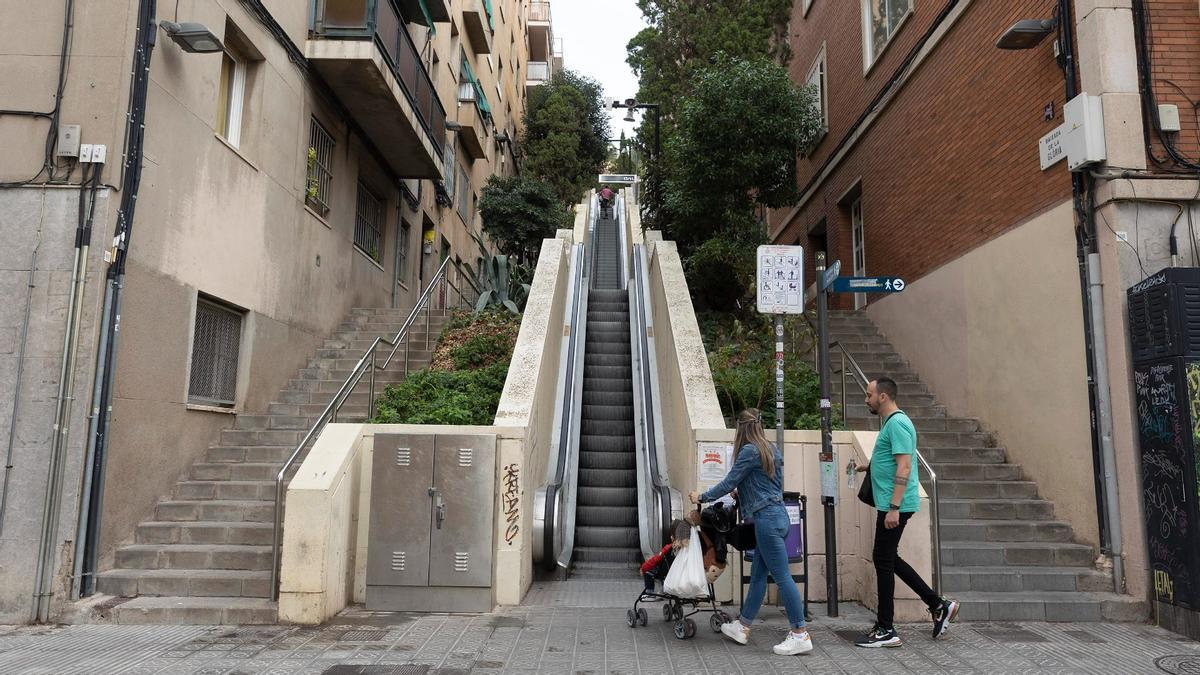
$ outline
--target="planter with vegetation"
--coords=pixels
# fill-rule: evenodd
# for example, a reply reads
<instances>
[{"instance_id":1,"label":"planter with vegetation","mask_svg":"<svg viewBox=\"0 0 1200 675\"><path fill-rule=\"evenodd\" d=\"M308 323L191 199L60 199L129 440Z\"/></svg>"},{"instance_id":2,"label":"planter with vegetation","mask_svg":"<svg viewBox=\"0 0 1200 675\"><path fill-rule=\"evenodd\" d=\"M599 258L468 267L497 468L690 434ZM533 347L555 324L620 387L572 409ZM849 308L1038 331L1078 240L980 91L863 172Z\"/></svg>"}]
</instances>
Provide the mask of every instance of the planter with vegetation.
<instances>
[{"instance_id":1,"label":"planter with vegetation","mask_svg":"<svg viewBox=\"0 0 1200 675\"><path fill-rule=\"evenodd\" d=\"M378 401L374 423L401 424L492 425L498 407L522 317L504 308L492 308L479 313L457 312L443 331L429 368L411 374L402 382L388 387Z\"/></svg>"}]
</instances>

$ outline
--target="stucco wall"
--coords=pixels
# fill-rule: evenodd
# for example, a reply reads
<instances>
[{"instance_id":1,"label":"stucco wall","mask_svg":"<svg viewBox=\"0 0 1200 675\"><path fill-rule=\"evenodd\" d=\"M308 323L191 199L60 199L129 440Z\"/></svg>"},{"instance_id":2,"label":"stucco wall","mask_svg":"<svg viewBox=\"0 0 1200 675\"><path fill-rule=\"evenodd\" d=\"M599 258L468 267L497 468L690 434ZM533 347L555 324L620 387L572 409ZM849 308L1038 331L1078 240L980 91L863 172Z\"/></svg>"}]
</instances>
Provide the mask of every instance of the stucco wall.
<instances>
[{"instance_id":1,"label":"stucco wall","mask_svg":"<svg viewBox=\"0 0 1200 675\"><path fill-rule=\"evenodd\" d=\"M873 303L867 311L900 354L908 361L952 415L978 417L1030 479L1037 481L1040 495L1055 502L1056 516L1071 523L1079 540L1096 546L1098 539L1086 371L1083 353L1082 309L1070 203L1065 202L908 285L905 291Z\"/></svg>"}]
</instances>

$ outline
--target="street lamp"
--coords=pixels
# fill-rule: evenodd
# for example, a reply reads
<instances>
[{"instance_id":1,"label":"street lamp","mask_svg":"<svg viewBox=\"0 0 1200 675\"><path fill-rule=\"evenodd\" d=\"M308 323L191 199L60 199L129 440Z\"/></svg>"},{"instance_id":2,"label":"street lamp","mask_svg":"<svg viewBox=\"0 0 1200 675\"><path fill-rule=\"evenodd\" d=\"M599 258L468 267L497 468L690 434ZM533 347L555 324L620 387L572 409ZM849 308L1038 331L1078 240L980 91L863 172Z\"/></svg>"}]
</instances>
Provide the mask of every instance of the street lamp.
<instances>
[{"instance_id":1,"label":"street lamp","mask_svg":"<svg viewBox=\"0 0 1200 675\"><path fill-rule=\"evenodd\" d=\"M634 111L639 109L646 110L654 110L654 179L652 183L654 187L654 196L656 200L661 199L661 118L660 105L656 103L639 103L635 98L628 98L623 101L614 99L612 106L615 109L625 107L627 112L624 122L635 122ZM655 207L657 208L657 201Z\"/></svg>"},{"instance_id":2,"label":"street lamp","mask_svg":"<svg viewBox=\"0 0 1200 675\"><path fill-rule=\"evenodd\" d=\"M202 24L190 22L179 23L163 20L160 25L170 38L183 50L190 53L210 53L223 52L224 48L220 39L210 30Z\"/></svg>"},{"instance_id":3,"label":"street lamp","mask_svg":"<svg viewBox=\"0 0 1200 675\"><path fill-rule=\"evenodd\" d=\"M1049 35L1057 29L1057 19L1042 20L1036 19L1028 19L1016 22L998 39L996 46L1001 49L1014 50L1020 50L1029 49L1037 46Z\"/></svg>"}]
</instances>

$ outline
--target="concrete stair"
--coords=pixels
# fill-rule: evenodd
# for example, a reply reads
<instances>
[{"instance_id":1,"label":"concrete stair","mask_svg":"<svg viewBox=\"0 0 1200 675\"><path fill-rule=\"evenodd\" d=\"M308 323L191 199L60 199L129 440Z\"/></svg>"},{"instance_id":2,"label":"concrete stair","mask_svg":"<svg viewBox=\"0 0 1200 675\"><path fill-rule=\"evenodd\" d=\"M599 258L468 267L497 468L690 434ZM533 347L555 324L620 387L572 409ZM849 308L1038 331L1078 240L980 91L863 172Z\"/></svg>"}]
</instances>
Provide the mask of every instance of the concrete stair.
<instances>
[{"instance_id":1,"label":"concrete stair","mask_svg":"<svg viewBox=\"0 0 1200 675\"><path fill-rule=\"evenodd\" d=\"M114 568L97 575L97 591L107 600L89 600L81 611L91 622L193 624L255 624L276 622L276 605L270 598L271 545L273 533L275 476L376 337L394 337L411 310L355 309L265 410L239 414L232 428L226 428L176 485L171 496L157 504L152 519L138 525L133 543L117 549ZM441 311L428 316L423 313L409 330L408 372L426 367L448 317ZM339 421L365 420L368 407L367 384L363 381L341 410ZM376 374L377 394L407 376L403 348L386 371Z\"/></svg>"},{"instance_id":2,"label":"concrete stair","mask_svg":"<svg viewBox=\"0 0 1200 675\"><path fill-rule=\"evenodd\" d=\"M1071 525L1055 518L1054 503L1039 497L1036 482L1031 481L975 419L951 416L865 314L858 312L830 312L830 339L844 347L869 378L887 375L899 383L901 408L911 417L917 429L919 448L938 474L942 548L943 593L962 601L959 620L1000 621L1142 621L1150 609L1144 600L1113 593L1110 573L1093 567L1098 553L1090 546L1076 543ZM850 429L878 430L879 419L869 413L860 390L847 378L845 417ZM835 348L831 354L835 400L840 394L840 352Z\"/></svg>"}]
</instances>

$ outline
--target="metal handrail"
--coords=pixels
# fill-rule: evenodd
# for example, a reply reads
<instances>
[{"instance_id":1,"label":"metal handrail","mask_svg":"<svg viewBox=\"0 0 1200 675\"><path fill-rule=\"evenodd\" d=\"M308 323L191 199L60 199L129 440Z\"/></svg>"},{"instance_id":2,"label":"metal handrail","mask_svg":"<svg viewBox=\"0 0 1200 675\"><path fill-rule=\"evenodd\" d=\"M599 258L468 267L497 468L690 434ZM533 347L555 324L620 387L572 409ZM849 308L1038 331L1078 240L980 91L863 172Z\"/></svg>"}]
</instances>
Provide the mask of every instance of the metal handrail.
<instances>
[{"instance_id":1,"label":"metal handrail","mask_svg":"<svg viewBox=\"0 0 1200 675\"><path fill-rule=\"evenodd\" d=\"M272 599L278 599L281 545L283 518L283 497L286 485L286 474L293 466L309 442L319 434L329 422L336 423L341 408L364 377L369 374L368 419L373 418L375 398L375 371L386 369L398 351L402 342L405 346L405 370L407 374L409 349L408 332L422 310L426 311L426 345L428 349L433 292L438 285L448 286L458 294L458 307L463 303L464 295L446 276L447 266L456 265L450 257L443 261L400 329L392 339L376 337L324 410L276 474L273 514L271 585ZM382 365L377 365L377 348L382 344L393 347Z\"/></svg>"},{"instance_id":2,"label":"metal handrail","mask_svg":"<svg viewBox=\"0 0 1200 675\"><path fill-rule=\"evenodd\" d=\"M940 541L940 524L938 478L935 471L918 449L914 449L914 453L922 470L928 474L930 482L931 517L933 521L932 542L932 562L934 582L933 588L940 596L942 589L942 579ZM836 348L841 354L841 396L842 414L845 415L847 403L846 385L847 365L851 367L854 382L865 396L870 381L855 359L838 340L829 344L830 349ZM809 318L805 316L805 320L814 331L816 330Z\"/></svg>"},{"instance_id":3,"label":"metal handrail","mask_svg":"<svg viewBox=\"0 0 1200 675\"><path fill-rule=\"evenodd\" d=\"M633 260L635 290L633 294L636 301L635 319L638 333L638 344L641 380L642 402L644 421L642 432L644 436L643 445L648 461L648 475L653 492L657 493L660 512L658 526L660 535L656 540L655 547L663 545L669 531L672 515L670 485L664 480L658 462L658 451L656 433L658 421L656 417L649 357L650 349L647 321L652 313L645 293L644 244L635 244ZM646 521L644 525L650 525L650 521Z\"/></svg>"}]
</instances>

